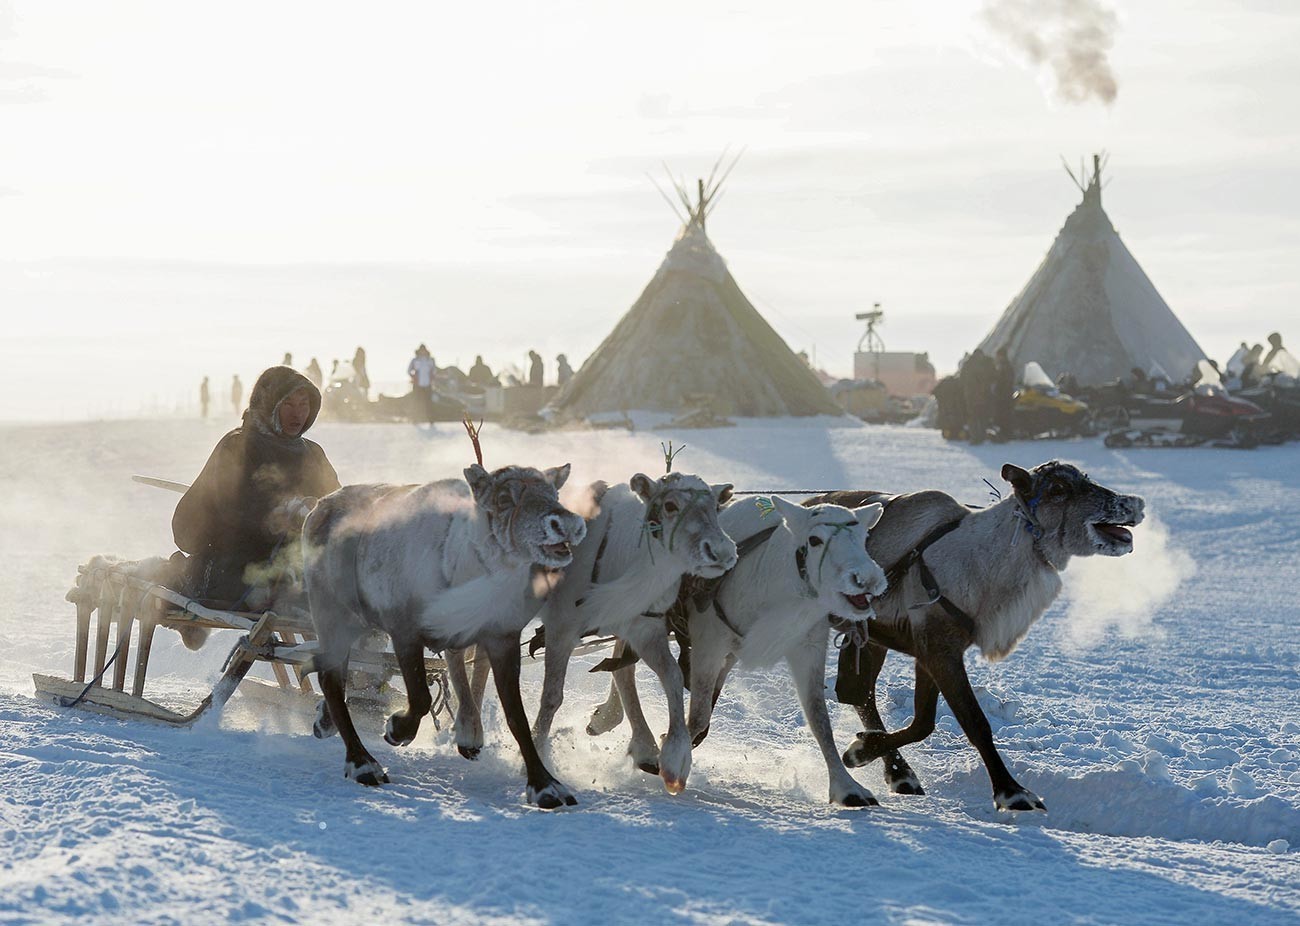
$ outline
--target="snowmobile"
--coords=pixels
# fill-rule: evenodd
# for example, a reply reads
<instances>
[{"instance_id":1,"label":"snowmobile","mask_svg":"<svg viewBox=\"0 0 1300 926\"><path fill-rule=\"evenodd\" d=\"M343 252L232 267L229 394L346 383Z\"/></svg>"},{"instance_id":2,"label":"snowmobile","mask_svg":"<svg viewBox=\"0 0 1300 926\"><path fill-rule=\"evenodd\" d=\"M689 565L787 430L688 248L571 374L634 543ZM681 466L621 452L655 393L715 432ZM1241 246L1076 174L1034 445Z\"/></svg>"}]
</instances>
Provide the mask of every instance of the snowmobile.
<instances>
[{"instance_id":1,"label":"snowmobile","mask_svg":"<svg viewBox=\"0 0 1300 926\"><path fill-rule=\"evenodd\" d=\"M1087 436L1096 432L1092 428L1087 404L1061 391L1046 374L1038 363L1030 361L1025 367L1022 388L1015 393L1012 414L1012 432L1018 436L1031 437Z\"/></svg>"},{"instance_id":2,"label":"snowmobile","mask_svg":"<svg viewBox=\"0 0 1300 926\"><path fill-rule=\"evenodd\" d=\"M1257 446L1266 433L1270 415L1258 405L1250 401L1228 395L1216 370L1206 360L1198 363L1199 379L1194 389L1170 402L1144 398L1141 417L1131 416L1128 426L1113 429L1105 439L1106 447L1148 446L1167 447L1199 446L1208 443L1214 446L1247 449Z\"/></svg>"}]
</instances>

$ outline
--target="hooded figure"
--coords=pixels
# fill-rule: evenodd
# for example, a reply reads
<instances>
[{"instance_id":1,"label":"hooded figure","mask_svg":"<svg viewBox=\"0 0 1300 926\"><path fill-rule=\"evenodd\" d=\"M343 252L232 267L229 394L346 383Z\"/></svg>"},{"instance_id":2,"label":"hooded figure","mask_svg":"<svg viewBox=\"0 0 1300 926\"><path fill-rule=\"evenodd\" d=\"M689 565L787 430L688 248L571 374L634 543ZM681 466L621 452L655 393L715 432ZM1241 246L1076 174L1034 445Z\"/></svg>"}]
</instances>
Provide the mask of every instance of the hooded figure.
<instances>
[{"instance_id":1,"label":"hooded figure","mask_svg":"<svg viewBox=\"0 0 1300 926\"><path fill-rule=\"evenodd\" d=\"M286 366L273 366L261 374L252 390L242 424L221 439L196 480L178 503L171 523L178 548L191 556L185 566L185 590L189 595L226 602L245 602L251 586L272 585L299 553L297 534L306 513L318 498L341 487L337 475L320 446L302 436L316 420L321 404L321 393L304 375Z\"/></svg>"}]
</instances>

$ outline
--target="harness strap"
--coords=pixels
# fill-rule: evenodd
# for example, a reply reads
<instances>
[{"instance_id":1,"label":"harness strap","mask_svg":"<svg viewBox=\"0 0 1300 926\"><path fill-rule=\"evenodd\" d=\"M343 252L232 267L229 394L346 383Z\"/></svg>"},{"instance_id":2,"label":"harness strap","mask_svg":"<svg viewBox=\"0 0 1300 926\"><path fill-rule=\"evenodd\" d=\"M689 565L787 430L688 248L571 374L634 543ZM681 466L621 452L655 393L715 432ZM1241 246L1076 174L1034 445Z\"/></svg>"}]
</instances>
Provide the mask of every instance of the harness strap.
<instances>
[{"instance_id":1,"label":"harness strap","mask_svg":"<svg viewBox=\"0 0 1300 926\"><path fill-rule=\"evenodd\" d=\"M705 605L711 603L718 617L733 635L743 638L744 634L735 625L726 614L718 599L722 584L732 573L728 572L708 585L703 592L694 596L696 606L702 610ZM752 535L737 543L737 561L756 550L769 540L780 525L772 525ZM799 560L800 574L806 579L806 570L803 562Z\"/></svg>"},{"instance_id":2,"label":"harness strap","mask_svg":"<svg viewBox=\"0 0 1300 926\"><path fill-rule=\"evenodd\" d=\"M963 517L942 525L932 531L890 569L886 573L887 583L892 586L899 582L914 565L918 567L918 577L927 596L927 603L937 603L973 638L976 634L976 622L963 610L943 594L934 575L924 560L923 555L928 548L962 524Z\"/></svg>"}]
</instances>

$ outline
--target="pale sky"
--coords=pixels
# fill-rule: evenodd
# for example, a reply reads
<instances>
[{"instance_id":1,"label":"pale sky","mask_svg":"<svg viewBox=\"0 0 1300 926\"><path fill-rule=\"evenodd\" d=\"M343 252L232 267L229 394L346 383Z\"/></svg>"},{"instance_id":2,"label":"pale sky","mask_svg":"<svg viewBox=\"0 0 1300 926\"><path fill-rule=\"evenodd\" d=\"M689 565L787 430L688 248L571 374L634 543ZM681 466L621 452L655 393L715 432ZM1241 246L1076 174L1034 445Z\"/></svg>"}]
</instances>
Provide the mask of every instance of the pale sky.
<instances>
[{"instance_id":1,"label":"pale sky","mask_svg":"<svg viewBox=\"0 0 1300 926\"><path fill-rule=\"evenodd\" d=\"M121 415L192 399L204 374L222 395L233 371L251 379L286 350L324 364L365 344L375 381L398 383L413 345L425 340L439 362L522 362L529 347L583 361L642 291L671 243L678 223L646 177L665 162L687 179L705 173L725 146L746 148L709 230L744 291L794 349L809 349L830 372L848 373L859 329L852 315L881 301L890 349L928 350L942 371L979 340L1031 275L1078 197L1058 160L1111 152L1105 208L1159 291L1212 357L1278 329L1294 340L1300 292L1300 5L1288 2L1106 2L1119 18L1109 59L1120 90L1114 103L1065 103L979 16L985 3L654 3L334 4L0 3L0 305L10 362L0 367L0 419Z\"/></svg>"}]
</instances>

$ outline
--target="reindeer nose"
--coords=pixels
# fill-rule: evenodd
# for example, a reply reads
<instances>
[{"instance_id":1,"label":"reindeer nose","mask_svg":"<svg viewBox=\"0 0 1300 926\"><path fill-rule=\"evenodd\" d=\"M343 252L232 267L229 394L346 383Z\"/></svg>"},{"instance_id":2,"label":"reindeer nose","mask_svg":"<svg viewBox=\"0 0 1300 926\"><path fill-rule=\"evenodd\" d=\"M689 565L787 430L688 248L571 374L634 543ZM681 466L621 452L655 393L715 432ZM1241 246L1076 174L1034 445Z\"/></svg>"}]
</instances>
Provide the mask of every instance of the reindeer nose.
<instances>
[{"instance_id":1,"label":"reindeer nose","mask_svg":"<svg viewBox=\"0 0 1300 926\"><path fill-rule=\"evenodd\" d=\"M867 584L867 580L859 573L855 572L851 574L850 579L853 586L861 590L866 590Z\"/></svg>"}]
</instances>

